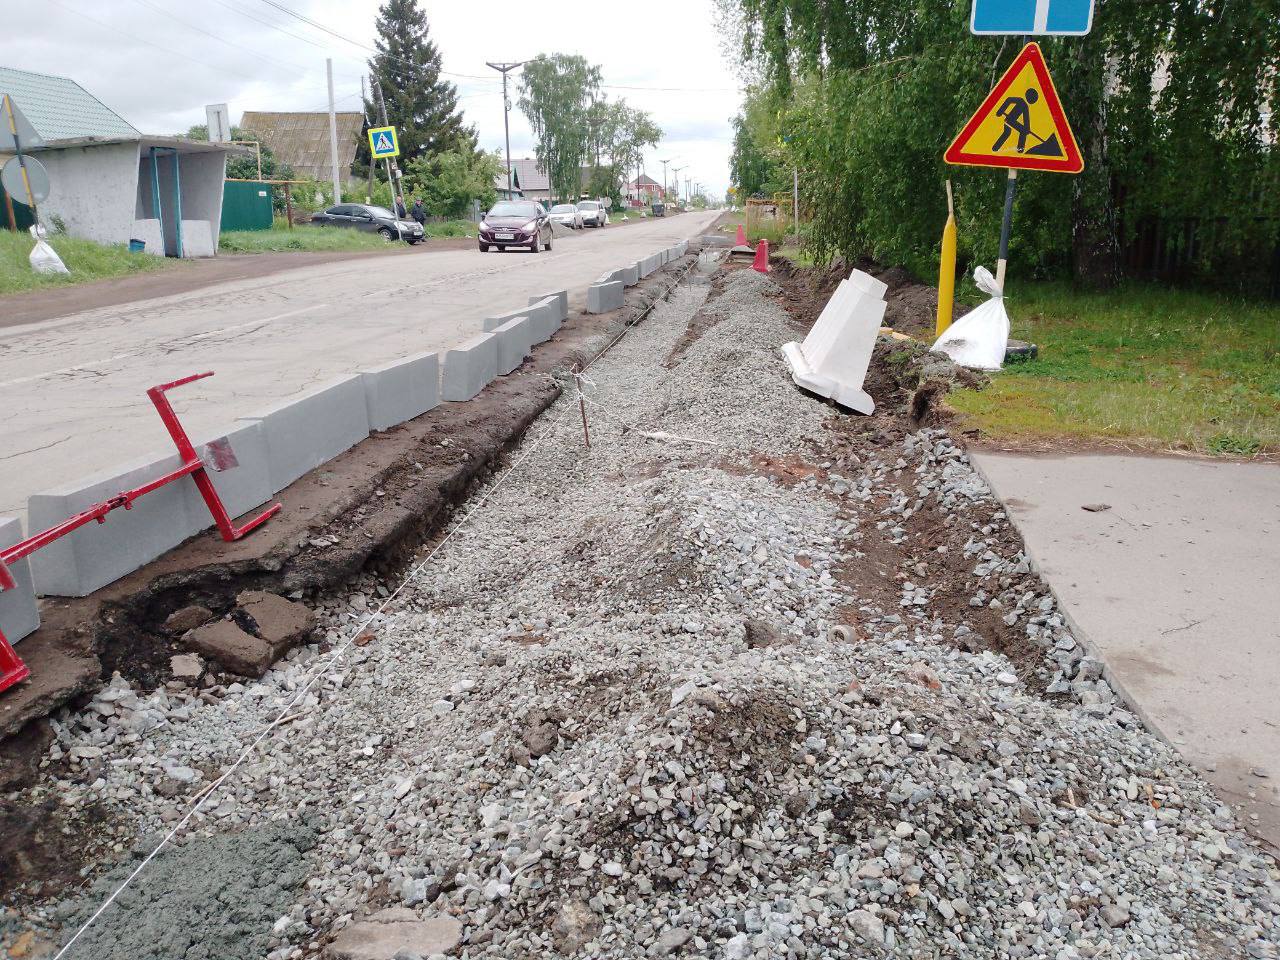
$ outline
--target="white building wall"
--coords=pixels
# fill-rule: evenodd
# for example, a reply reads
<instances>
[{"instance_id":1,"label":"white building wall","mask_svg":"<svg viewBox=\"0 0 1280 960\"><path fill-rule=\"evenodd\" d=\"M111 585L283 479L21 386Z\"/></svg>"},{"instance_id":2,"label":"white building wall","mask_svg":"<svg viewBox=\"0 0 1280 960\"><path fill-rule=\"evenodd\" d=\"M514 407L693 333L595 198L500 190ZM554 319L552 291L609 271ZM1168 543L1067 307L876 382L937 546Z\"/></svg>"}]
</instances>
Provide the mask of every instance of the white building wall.
<instances>
[{"instance_id":1,"label":"white building wall","mask_svg":"<svg viewBox=\"0 0 1280 960\"><path fill-rule=\"evenodd\" d=\"M138 145L134 143L119 144L38 151L37 157L48 170L51 184L50 196L40 207L42 218L48 226L57 217L70 235L106 244L126 244L131 236L135 220L138 167Z\"/></svg>"}]
</instances>

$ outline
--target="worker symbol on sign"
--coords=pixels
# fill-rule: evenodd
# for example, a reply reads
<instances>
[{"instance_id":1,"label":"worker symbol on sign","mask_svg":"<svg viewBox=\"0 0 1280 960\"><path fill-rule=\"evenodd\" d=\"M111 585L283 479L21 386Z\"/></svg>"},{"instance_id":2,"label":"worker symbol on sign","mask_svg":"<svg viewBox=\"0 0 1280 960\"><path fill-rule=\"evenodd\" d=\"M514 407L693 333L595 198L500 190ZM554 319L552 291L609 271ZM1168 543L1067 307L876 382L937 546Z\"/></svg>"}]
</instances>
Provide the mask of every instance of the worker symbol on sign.
<instances>
[{"instance_id":1,"label":"worker symbol on sign","mask_svg":"<svg viewBox=\"0 0 1280 960\"><path fill-rule=\"evenodd\" d=\"M1030 128L1030 105L1038 102L1039 96L1036 90L1028 89L1024 97L1011 96L1007 98L998 110L996 115L1004 119L1004 128L992 148L993 151L1000 151L1011 134L1017 133L1018 140L1016 149L1019 154L1024 153L1027 138L1033 134Z\"/></svg>"},{"instance_id":2,"label":"worker symbol on sign","mask_svg":"<svg viewBox=\"0 0 1280 960\"><path fill-rule=\"evenodd\" d=\"M992 152L999 152L1012 134L1017 136L1016 150L1018 154L1027 154L1044 157L1060 157L1064 155L1055 132L1047 138L1038 136L1031 128L1031 106L1039 102L1039 93L1035 88L1029 88L1022 97L1010 96L1002 104L995 114L1004 121L1004 128L992 148ZM1026 144L1029 137L1041 142L1028 150Z\"/></svg>"}]
</instances>

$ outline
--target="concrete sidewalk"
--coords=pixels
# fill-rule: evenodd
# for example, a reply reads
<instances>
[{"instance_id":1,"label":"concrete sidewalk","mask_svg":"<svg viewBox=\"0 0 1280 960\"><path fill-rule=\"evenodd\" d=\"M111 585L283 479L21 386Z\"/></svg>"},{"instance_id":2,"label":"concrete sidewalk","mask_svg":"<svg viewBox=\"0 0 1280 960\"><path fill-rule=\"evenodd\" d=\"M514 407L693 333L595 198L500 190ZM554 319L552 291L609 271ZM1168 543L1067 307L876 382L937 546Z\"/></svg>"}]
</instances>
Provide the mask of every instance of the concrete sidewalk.
<instances>
[{"instance_id":1,"label":"concrete sidewalk","mask_svg":"<svg viewBox=\"0 0 1280 960\"><path fill-rule=\"evenodd\" d=\"M1160 457L1094 455L1033 456L971 451L972 460L1007 507L1041 573L1053 588L1081 641L1105 661L1113 684L1155 730L1178 747L1232 805L1252 831L1276 848L1280 843L1280 466ZM1106 503L1111 509L1091 513L1082 507Z\"/></svg>"}]
</instances>

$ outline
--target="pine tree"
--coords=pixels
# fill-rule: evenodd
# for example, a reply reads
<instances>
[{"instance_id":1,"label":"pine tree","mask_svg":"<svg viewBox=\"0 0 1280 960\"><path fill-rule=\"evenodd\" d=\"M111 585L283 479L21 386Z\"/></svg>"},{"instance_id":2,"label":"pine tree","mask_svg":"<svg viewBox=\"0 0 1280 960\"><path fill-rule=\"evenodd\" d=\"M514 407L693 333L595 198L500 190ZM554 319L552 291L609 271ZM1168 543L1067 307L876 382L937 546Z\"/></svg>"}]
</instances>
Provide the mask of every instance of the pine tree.
<instances>
[{"instance_id":1,"label":"pine tree","mask_svg":"<svg viewBox=\"0 0 1280 960\"><path fill-rule=\"evenodd\" d=\"M475 150L477 141L474 128L465 125L458 107L457 88L440 76L441 62L438 48L430 38L426 16L414 0L387 0L380 8L376 24L378 35L374 43L378 52L369 62L371 72L381 86L389 123L397 128L401 153L399 163L402 168L417 158L431 159L452 149ZM381 108L371 90L364 109L371 125L381 126ZM368 163L367 142L362 145L360 161Z\"/></svg>"}]
</instances>

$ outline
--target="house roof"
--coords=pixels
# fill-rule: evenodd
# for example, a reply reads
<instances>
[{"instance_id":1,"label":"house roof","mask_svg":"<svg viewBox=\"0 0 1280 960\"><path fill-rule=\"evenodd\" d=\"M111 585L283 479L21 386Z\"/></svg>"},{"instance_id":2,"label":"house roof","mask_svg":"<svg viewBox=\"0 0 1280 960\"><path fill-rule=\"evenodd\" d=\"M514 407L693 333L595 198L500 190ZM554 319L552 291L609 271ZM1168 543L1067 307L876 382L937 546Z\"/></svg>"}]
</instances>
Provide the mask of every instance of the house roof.
<instances>
[{"instance_id":1,"label":"house roof","mask_svg":"<svg viewBox=\"0 0 1280 960\"><path fill-rule=\"evenodd\" d=\"M628 185L628 189L635 189L637 185L643 188L661 188L661 184L649 177L645 174L641 174L638 180L631 181Z\"/></svg>"},{"instance_id":2,"label":"house roof","mask_svg":"<svg viewBox=\"0 0 1280 960\"><path fill-rule=\"evenodd\" d=\"M278 161L288 166L295 172L323 181L330 177L331 171L328 113L245 111L239 125L246 133L250 132L272 151ZM340 172L348 170L353 163L364 126L364 115L359 112L342 112L336 114Z\"/></svg>"},{"instance_id":3,"label":"house roof","mask_svg":"<svg viewBox=\"0 0 1280 960\"><path fill-rule=\"evenodd\" d=\"M535 190L550 190L549 178L539 167L536 159L513 159L510 164L520 188L524 191Z\"/></svg>"},{"instance_id":4,"label":"house roof","mask_svg":"<svg viewBox=\"0 0 1280 960\"><path fill-rule=\"evenodd\" d=\"M74 81L68 78L36 73L0 66L0 92L7 93L38 134L47 142L82 138L135 139L141 136L139 131Z\"/></svg>"},{"instance_id":5,"label":"house roof","mask_svg":"<svg viewBox=\"0 0 1280 960\"><path fill-rule=\"evenodd\" d=\"M550 190L549 179L539 166L536 159L527 158L511 160L511 165L519 186L525 191L534 190ZM580 171L581 188L585 189L591 180L594 168L588 165L583 165Z\"/></svg>"}]
</instances>

